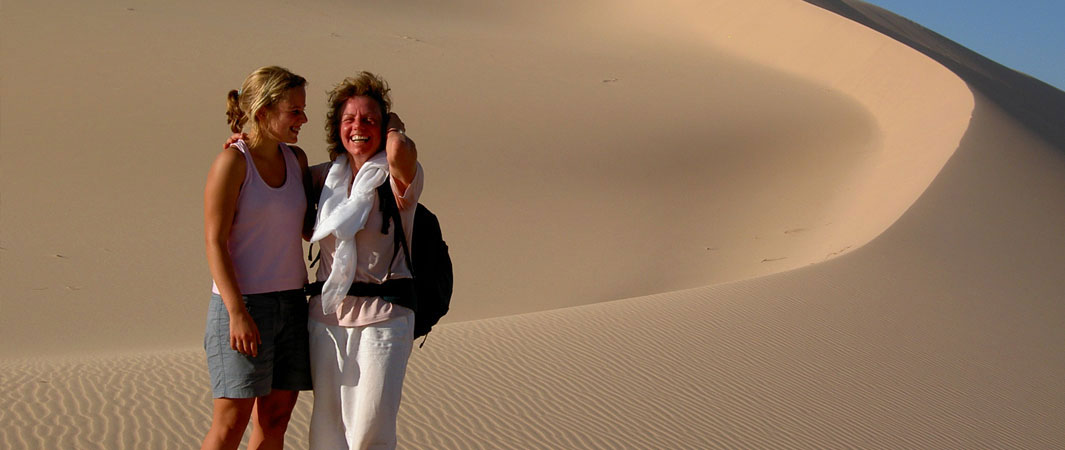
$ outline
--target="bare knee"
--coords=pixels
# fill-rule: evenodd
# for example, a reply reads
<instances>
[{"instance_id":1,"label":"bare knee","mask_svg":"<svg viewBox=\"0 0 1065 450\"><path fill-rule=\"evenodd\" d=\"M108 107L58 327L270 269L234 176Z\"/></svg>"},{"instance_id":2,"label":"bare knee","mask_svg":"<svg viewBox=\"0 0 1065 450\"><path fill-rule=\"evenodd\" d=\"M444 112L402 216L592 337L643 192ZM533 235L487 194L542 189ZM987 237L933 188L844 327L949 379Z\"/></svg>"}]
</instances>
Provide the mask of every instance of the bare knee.
<instances>
[{"instance_id":1,"label":"bare knee","mask_svg":"<svg viewBox=\"0 0 1065 450\"><path fill-rule=\"evenodd\" d=\"M253 424L262 431L264 435L275 437L284 435L291 417L292 411L298 398L298 391L274 391L270 395L258 398L254 407Z\"/></svg>"},{"instance_id":2,"label":"bare knee","mask_svg":"<svg viewBox=\"0 0 1065 450\"><path fill-rule=\"evenodd\" d=\"M251 415L254 399L233 399L221 398L215 400L211 427L203 444L203 448L234 448L240 442Z\"/></svg>"},{"instance_id":3,"label":"bare knee","mask_svg":"<svg viewBox=\"0 0 1065 450\"><path fill-rule=\"evenodd\" d=\"M254 422L254 426L260 429L264 435L273 437L285 435L291 415L291 411L287 414L276 413L266 414L257 414Z\"/></svg>"}]
</instances>

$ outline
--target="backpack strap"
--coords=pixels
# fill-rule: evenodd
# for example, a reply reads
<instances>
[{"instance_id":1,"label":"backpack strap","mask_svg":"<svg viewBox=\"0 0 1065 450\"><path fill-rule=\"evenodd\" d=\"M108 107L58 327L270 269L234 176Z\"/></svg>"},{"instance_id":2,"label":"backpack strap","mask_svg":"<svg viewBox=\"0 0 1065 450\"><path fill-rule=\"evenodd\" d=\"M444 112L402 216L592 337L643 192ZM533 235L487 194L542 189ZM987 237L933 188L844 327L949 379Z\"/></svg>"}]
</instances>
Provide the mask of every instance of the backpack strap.
<instances>
[{"instance_id":1,"label":"backpack strap","mask_svg":"<svg viewBox=\"0 0 1065 450\"><path fill-rule=\"evenodd\" d=\"M398 207L391 186L391 179L389 176L384 183L377 188L377 192L383 217L381 233L387 235L390 221L396 225L394 235L394 253L389 265L389 272L391 275L392 270L392 266L401 248L404 254L407 266L413 277L415 273L402 222Z\"/></svg>"},{"instance_id":2,"label":"backpack strap","mask_svg":"<svg viewBox=\"0 0 1065 450\"><path fill-rule=\"evenodd\" d=\"M389 265L389 274L392 274L392 265L398 255L399 248L402 248L405 258L406 264L413 277L416 277L410 252L399 212L391 186L391 176L382 185L377 188L377 192L383 216L382 225L382 234L388 234L389 218L395 224L394 243L393 241L394 253ZM423 338L419 348L423 347L427 339L427 333Z\"/></svg>"}]
</instances>

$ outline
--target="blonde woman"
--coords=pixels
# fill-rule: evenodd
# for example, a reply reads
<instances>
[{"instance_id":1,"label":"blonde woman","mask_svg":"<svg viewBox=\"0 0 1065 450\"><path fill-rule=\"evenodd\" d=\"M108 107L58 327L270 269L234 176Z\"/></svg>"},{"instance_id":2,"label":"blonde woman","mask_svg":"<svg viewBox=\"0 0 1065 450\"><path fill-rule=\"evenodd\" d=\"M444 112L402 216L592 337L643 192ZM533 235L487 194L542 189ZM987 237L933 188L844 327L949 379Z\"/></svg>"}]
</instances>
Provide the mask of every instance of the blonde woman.
<instances>
[{"instance_id":1,"label":"blonde woman","mask_svg":"<svg viewBox=\"0 0 1065 450\"><path fill-rule=\"evenodd\" d=\"M307 205L306 189L307 157L300 148L288 145L297 142L301 126L307 122L305 79L285 69L275 66L259 68L245 79L240 90L228 92L227 120L233 133L241 133L248 124L247 137L219 153L208 173L204 196L206 257L214 281L204 341L214 400L212 424L204 440L202 449L237 449L249 420L254 423L249 448L282 448L287 425L300 390L311 389L308 348L306 297L302 291L308 277L302 258L301 234L310 233L305 220Z\"/></svg>"}]
</instances>

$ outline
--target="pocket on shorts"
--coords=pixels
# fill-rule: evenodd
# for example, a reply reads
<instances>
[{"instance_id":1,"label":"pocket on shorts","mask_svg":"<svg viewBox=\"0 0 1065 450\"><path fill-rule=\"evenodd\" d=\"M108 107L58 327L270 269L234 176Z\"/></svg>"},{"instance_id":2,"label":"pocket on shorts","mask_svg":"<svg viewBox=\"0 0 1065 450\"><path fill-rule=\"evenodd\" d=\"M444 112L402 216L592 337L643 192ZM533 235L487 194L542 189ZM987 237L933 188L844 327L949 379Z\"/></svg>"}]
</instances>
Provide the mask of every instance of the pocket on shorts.
<instances>
[{"instance_id":1,"label":"pocket on shorts","mask_svg":"<svg viewBox=\"0 0 1065 450\"><path fill-rule=\"evenodd\" d=\"M208 307L205 327L204 340L204 348L208 357L219 356L225 349L229 347L229 317L219 294L212 294Z\"/></svg>"},{"instance_id":2,"label":"pocket on shorts","mask_svg":"<svg viewBox=\"0 0 1065 450\"><path fill-rule=\"evenodd\" d=\"M391 319L384 322L371 325L370 330L374 335L373 340L382 344L408 343L413 341L413 331L414 325L413 314Z\"/></svg>"}]
</instances>

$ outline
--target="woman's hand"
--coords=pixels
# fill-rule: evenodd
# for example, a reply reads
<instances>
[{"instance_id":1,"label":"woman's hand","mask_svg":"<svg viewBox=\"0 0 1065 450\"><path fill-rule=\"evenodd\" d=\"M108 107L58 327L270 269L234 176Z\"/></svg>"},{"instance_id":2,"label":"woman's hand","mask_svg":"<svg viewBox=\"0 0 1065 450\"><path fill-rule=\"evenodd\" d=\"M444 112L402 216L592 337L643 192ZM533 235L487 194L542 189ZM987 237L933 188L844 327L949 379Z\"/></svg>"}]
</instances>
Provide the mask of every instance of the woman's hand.
<instances>
[{"instance_id":1,"label":"woman's hand","mask_svg":"<svg viewBox=\"0 0 1065 450\"><path fill-rule=\"evenodd\" d=\"M233 145L236 141L241 140L247 140L248 138L247 134L243 133L235 133L228 138L223 148L226 149Z\"/></svg>"},{"instance_id":2,"label":"woman's hand","mask_svg":"<svg viewBox=\"0 0 1065 450\"><path fill-rule=\"evenodd\" d=\"M257 356L261 340L260 334L254 321L246 310L230 314L230 344L232 349L240 353L253 357Z\"/></svg>"}]
</instances>

